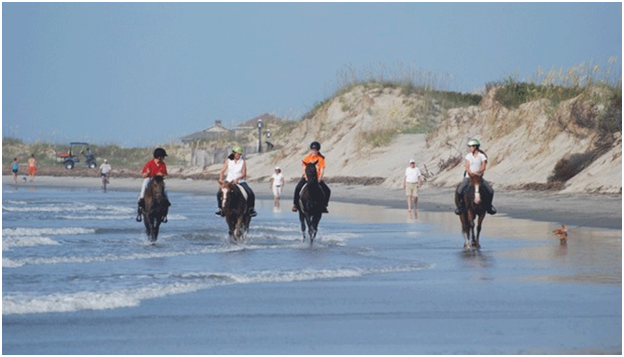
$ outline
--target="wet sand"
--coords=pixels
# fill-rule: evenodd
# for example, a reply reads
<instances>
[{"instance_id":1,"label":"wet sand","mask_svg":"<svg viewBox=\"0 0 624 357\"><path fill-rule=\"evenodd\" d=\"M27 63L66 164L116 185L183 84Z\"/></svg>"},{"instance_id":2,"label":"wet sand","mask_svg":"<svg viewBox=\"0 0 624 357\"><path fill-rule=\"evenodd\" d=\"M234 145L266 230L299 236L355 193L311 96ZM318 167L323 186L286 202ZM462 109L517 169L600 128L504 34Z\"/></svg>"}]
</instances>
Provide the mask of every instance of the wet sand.
<instances>
[{"instance_id":1,"label":"wet sand","mask_svg":"<svg viewBox=\"0 0 624 357\"><path fill-rule=\"evenodd\" d=\"M531 191L496 191L494 202L498 211L496 217L507 217L549 222L556 226L563 223L572 228L584 227L622 229L622 195L597 195L584 194L573 195ZM407 210L406 196L401 188L392 189L376 186L346 185L336 184L331 186L333 201L388 207ZM452 189L431 188L425 185L420 191L418 205L419 211L452 212L454 208ZM39 176L34 183L19 181L15 188L39 187L98 188L100 184L99 177L63 177ZM210 195L215 194L218 188L216 181L169 178L167 182L170 192L179 191ZM112 178L109 186L109 190L136 190L138 194L142 178ZM258 199L273 199L268 183L249 182ZM286 184L282 204L289 205L292 200L292 192L295 184ZM3 176L3 184L12 184L12 176Z\"/></svg>"}]
</instances>

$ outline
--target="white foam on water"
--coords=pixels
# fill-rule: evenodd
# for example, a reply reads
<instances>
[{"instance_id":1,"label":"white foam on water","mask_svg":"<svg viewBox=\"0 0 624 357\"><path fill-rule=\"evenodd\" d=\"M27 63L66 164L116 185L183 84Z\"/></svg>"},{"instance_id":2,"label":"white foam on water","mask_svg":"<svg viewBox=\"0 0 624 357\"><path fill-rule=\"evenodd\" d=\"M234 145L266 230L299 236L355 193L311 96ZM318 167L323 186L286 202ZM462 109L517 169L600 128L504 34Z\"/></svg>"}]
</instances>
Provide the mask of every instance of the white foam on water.
<instances>
[{"instance_id":1,"label":"white foam on water","mask_svg":"<svg viewBox=\"0 0 624 357\"><path fill-rule=\"evenodd\" d=\"M158 258L181 256L187 255L210 254L239 251L246 248L239 246L222 246L220 247L209 247L197 250L177 251L156 251L144 253L137 253L125 255L111 254L107 254L99 256L74 256L52 257L45 257L16 259L6 263L3 257L3 268L21 267L28 264L33 265L59 264L76 263L91 263L115 261L125 261Z\"/></svg>"},{"instance_id":2,"label":"white foam on water","mask_svg":"<svg viewBox=\"0 0 624 357\"><path fill-rule=\"evenodd\" d=\"M72 235L91 234L95 234L95 229L91 228L75 227L51 228L25 228L22 227L18 228L2 228L2 236L27 236L60 235Z\"/></svg>"},{"instance_id":3,"label":"white foam on water","mask_svg":"<svg viewBox=\"0 0 624 357\"><path fill-rule=\"evenodd\" d=\"M3 211L12 212L73 212L96 211L98 207L94 205L90 205L78 204L79 205L71 204L56 204L54 205L47 205L39 206L29 205L24 207L20 206L7 206L3 205L2 208Z\"/></svg>"},{"instance_id":4,"label":"white foam on water","mask_svg":"<svg viewBox=\"0 0 624 357\"><path fill-rule=\"evenodd\" d=\"M158 298L166 296L188 293L212 288L220 285L258 283L282 283L328 279L350 278L374 274L382 274L413 271L425 269L431 267L426 265L406 265L402 266L375 268L342 268L336 269L281 271L267 271L253 272L243 275L220 273L202 273L202 272L174 274L157 277L168 279L173 278L177 281L169 284L155 283L135 289L123 289L115 291L86 291L63 294L52 294L43 296L21 295L2 296L2 315L60 312L70 312L86 310L102 310L137 306L144 300Z\"/></svg>"},{"instance_id":5,"label":"white foam on water","mask_svg":"<svg viewBox=\"0 0 624 357\"><path fill-rule=\"evenodd\" d=\"M59 245L59 243L48 237L41 236L35 235L37 236L11 236L3 237L2 242L2 251L6 251L13 247L28 247L46 245Z\"/></svg>"}]
</instances>

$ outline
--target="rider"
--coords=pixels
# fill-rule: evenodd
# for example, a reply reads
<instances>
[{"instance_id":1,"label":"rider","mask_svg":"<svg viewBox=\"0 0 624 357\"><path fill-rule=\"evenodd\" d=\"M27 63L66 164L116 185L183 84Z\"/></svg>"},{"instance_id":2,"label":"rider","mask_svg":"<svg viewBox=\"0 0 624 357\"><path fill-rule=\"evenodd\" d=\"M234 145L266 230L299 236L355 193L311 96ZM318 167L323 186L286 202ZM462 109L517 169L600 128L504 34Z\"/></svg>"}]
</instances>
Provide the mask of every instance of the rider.
<instances>
[{"instance_id":1,"label":"rider","mask_svg":"<svg viewBox=\"0 0 624 357\"><path fill-rule=\"evenodd\" d=\"M165 149L159 147L154 150L153 155L154 158L146 163L142 170L142 176L145 178L141 187L138 203L138 215L140 215L142 211L145 207L145 203L144 198L145 191L153 177L158 175L159 176L165 177L168 175L166 165L164 159L167 155ZM165 201L169 207L171 205L165 190Z\"/></svg>"},{"instance_id":2,"label":"rider","mask_svg":"<svg viewBox=\"0 0 624 357\"><path fill-rule=\"evenodd\" d=\"M248 211L251 217L255 217L257 213L255 210L255 194L244 180L247 172L246 163L242 156L244 152L242 146L237 144L233 146L232 152L225 161L220 173L219 179L219 183L223 183L223 176L227 173L225 181L229 182L233 182L243 187L247 193L249 209ZM223 216L222 205L222 192L220 189L217 193L218 210L214 214L218 216Z\"/></svg>"},{"instance_id":3,"label":"rider","mask_svg":"<svg viewBox=\"0 0 624 357\"><path fill-rule=\"evenodd\" d=\"M456 190L457 206L455 214L459 215L463 210L463 192L470 181L470 175L476 175L483 176L487 165L487 157L484 152L480 149L480 142L476 139L470 139L467 145L470 151L465 158L465 169L464 178ZM492 203L494 192L492 188L486 180L482 178L482 184L490 196L489 203L486 208L487 213L494 215L497 212Z\"/></svg>"},{"instance_id":4,"label":"rider","mask_svg":"<svg viewBox=\"0 0 624 357\"><path fill-rule=\"evenodd\" d=\"M300 195L300 192L307 180L305 173L306 164L316 161L316 165L318 181L325 196L325 205L323 213L328 213L327 207L330 199L331 191L322 179L324 174L325 166L325 157L320 152L321 146L319 142L315 141L310 144L310 153L302 159L303 173L302 177L296 187L294 194L292 211L297 213L298 207L298 203Z\"/></svg>"},{"instance_id":5,"label":"rider","mask_svg":"<svg viewBox=\"0 0 624 357\"><path fill-rule=\"evenodd\" d=\"M101 176L104 176L107 181L108 181L109 176L112 169L110 164L109 164L107 159L104 159L103 164L100 166L99 171Z\"/></svg>"}]
</instances>

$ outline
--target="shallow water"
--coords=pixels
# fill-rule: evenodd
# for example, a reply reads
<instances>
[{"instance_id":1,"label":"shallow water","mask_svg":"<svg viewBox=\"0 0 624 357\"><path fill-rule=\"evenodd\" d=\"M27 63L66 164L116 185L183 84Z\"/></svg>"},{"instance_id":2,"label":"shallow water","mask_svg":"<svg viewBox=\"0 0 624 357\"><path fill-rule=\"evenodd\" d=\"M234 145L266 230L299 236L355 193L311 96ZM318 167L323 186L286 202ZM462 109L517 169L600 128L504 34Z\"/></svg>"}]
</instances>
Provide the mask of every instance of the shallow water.
<instances>
[{"instance_id":1,"label":"shallow water","mask_svg":"<svg viewBox=\"0 0 624 357\"><path fill-rule=\"evenodd\" d=\"M453 214L420 212L417 220L407 218L406 211L333 202L321 222L319 236L313 247L302 241L297 215L290 212L286 201L280 211L273 208L273 203L261 200L248 237L242 244L231 244L224 219L214 216L215 196L170 192L173 205L155 246L147 242L142 223L134 222L136 192L41 188L30 190L3 186L3 212L3 349L5 353L305 353L506 353L621 351L621 231L571 227L568 245L562 246L550 232L555 224L508 219L503 215L489 216L484 223L481 250L464 250L458 220ZM226 314L237 317L233 323L258 325L259 330L285 330L270 323L276 314L295 324L305 308L308 323L319 323L317 341L325 341L326 348L266 339L259 345L260 331L248 336L250 344L234 341L235 348L225 342L197 342L194 348L168 350L157 341L150 347L132 341L112 349L110 344L95 347L93 340L118 339L121 332L109 332L106 319L142 315L147 309L152 317L154 308L166 316L167 327L196 314L210 319ZM499 332L484 341L459 342L466 319L473 319ZM431 326L420 332L422 339L410 340L404 329L425 318ZM219 305L220 298L236 299L243 290L260 299L237 305ZM378 328L365 322L379 320L387 331L402 338L401 344L377 336ZM334 341L332 335L339 326L359 332ZM561 343L550 340L580 330L584 337ZM45 343L32 345L28 335L36 330L48 337ZM296 301L274 301L283 295L311 300L312 306ZM509 336L501 332L511 320L521 330ZM84 328L74 331L54 328L59 322ZM457 335L457 343L440 338L439 333ZM458 306L479 304L478 313ZM204 307L207 291L216 301ZM550 324L559 332L535 329ZM192 319L177 329L194 325ZM159 308L168 303L166 313Z\"/></svg>"}]
</instances>

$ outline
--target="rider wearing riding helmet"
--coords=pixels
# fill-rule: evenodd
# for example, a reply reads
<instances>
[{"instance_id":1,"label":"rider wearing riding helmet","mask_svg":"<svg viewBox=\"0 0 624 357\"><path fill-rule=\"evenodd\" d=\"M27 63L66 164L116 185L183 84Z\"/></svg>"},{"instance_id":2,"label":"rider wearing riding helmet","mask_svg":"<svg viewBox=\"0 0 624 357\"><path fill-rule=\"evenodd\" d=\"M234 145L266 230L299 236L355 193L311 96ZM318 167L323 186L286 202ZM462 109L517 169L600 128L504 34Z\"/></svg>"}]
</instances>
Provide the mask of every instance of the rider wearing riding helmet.
<instances>
[{"instance_id":1,"label":"rider wearing riding helmet","mask_svg":"<svg viewBox=\"0 0 624 357\"><path fill-rule=\"evenodd\" d=\"M459 215L463 210L463 192L469 183L471 174L481 176L482 184L488 193L489 195L489 200L484 200L490 204L486 204L486 211L490 214L495 214L496 210L492 203L494 192L492 188L486 180L482 177L486 169L487 163L487 157L484 152L480 149L480 142L476 139L470 139L467 144L470 152L466 155L464 163L465 169L464 178L456 190L457 206L455 214Z\"/></svg>"},{"instance_id":2,"label":"rider wearing riding helmet","mask_svg":"<svg viewBox=\"0 0 624 357\"><path fill-rule=\"evenodd\" d=\"M219 179L219 183L223 183L223 178L226 173L228 173L224 181L237 183L244 188L248 197L248 205L249 207L248 211L251 217L255 217L257 213L255 210L255 195L254 193L245 181L247 171L246 167L246 163L242 156L244 152L242 146L237 144L233 146L232 152L225 161L220 173ZM220 189L217 193L218 212L217 210L214 215L223 216L222 205L222 197L223 193Z\"/></svg>"},{"instance_id":3,"label":"rider wearing riding helmet","mask_svg":"<svg viewBox=\"0 0 624 357\"><path fill-rule=\"evenodd\" d=\"M154 150L153 155L154 158L146 163L142 170L142 176L145 178L141 187L138 204L138 214L140 215L142 210L145 206L144 197L145 191L153 177L158 175L159 176L165 177L168 175L166 165L164 159L167 155L165 149L159 147ZM165 190L165 200L170 207L170 203L167 196Z\"/></svg>"},{"instance_id":4,"label":"rider wearing riding helmet","mask_svg":"<svg viewBox=\"0 0 624 357\"><path fill-rule=\"evenodd\" d=\"M327 208L331 193L331 191L322 179L323 179L325 167L325 157L320 152L321 146L319 142L315 141L310 144L310 153L302 159L303 173L302 177L296 187L294 194L292 211L295 212L298 210L298 203L300 195L300 192L307 180L305 174L305 170L306 164L316 161L317 176L319 184L325 196L325 204L324 213L328 213Z\"/></svg>"}]
</instances>

